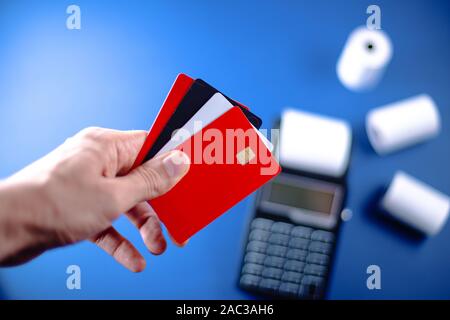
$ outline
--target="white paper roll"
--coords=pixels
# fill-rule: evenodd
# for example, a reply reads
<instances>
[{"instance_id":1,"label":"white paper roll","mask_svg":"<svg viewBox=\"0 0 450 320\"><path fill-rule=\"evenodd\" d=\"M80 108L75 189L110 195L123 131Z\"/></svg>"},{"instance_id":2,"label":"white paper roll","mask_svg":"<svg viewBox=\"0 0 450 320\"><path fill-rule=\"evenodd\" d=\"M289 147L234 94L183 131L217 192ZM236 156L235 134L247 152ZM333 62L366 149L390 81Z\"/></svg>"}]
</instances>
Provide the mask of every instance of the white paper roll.
<instances>
[{"instance_id":1,"label":"white paper roll","mask_svg":"<svg viewBox=\"0 0 450 320\"><path fill-rule=\"evenodd\" d=\"M382 30L371 30L364 26L354 30L350 35L347 41L337 64L337 75L344 86L351 90L360 91L372 88L380 81L385 69L390 61L392 56L392 45L388 36Z\"/></svg>"},{"instance_id":2,"label":"white paper roll","mask_svg":"<svg viewBox=\"0 0 450 320\"><path fill-rule=\"evenodd\" d=\"M279 150L280 162L282 166L313 173L335 177L341 177L346 171L348 167L350 155L352 138L351 133L351 129L348 123L344 121L303 112L290 109L283 112L280 127L280 133L281 137Z\"/></svg>"},{"instance_id":3,"label":"white paper roll","mask_svg":"<svg viewBox=\"0 0 450 320\"><path fill-rule=\"evenodd\" d=\"M424 94L412 98L395 103L372 110L367 116L366 121L366 130L371 144L378 154L384 154L415 144L435 136L440 132L440 118L438 110L432 98Z\"/></svg>"},{"instance_id":4,"label":"white paper roll","mask_svg":"<svg viewBox=\"0 0 450 320\"><path fill-rule=\"evenodd\" d=\"M403 172L399 171L395 175L382 201L382 206L390 215L427 235L435 235L442 229L449 215L450 202L449 197L420 181L410 176Z\"/></svg>"}]
</instances>

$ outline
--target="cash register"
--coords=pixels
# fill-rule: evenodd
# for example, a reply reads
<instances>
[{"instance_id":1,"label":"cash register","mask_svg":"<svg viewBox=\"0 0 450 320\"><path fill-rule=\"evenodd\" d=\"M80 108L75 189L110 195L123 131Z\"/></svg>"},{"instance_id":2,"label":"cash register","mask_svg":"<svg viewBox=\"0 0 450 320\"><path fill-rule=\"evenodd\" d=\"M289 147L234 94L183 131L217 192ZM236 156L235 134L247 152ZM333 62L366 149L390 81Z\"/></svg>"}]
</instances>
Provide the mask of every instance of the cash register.
<instances>
[{"instance_id":1,"label":"cash register","mask_svg":"<svg viewBox=\"0 0 450 320\"><path fill-rule=\"evenodd\" d=\"M346 178L348 170L351 150L351 130L349 125L343 121L300 111L290 109L283 112L279 125L280 130L278 140L272 138L283 170L281 174L268 183L257 192L245 242L239 278L239 285L242 289L256 294L275 298L322 299L326 296L326 290L338 237L342 211L345 205L346 191Z\"/></svg>"}]
</instances>

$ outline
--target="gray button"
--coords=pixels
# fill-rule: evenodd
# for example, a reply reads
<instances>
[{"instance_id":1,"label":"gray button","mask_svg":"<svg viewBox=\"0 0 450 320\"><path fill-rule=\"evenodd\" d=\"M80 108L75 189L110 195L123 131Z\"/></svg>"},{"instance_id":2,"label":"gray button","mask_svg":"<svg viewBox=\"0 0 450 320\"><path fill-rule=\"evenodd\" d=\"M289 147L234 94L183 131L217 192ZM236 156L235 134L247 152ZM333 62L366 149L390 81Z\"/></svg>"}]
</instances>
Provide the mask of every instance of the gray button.
<instances>
[{"instance_id":1,"label":"gray button","mask_svg":"<svg viewBox=\"0 0 450 320\"><path fill-rule=\"evenodd\" d=\"M301 284L307 287L310 294L312 295L316 295L323 289L324 283L324 278L309 275L305 275L302 280Z\"/></svg>"},{"instance_id":2,"label":"gray button","mask_svg":"<svg viewBox=\"0 0 450 320\"><path fill-rule=\"evenodd\" d=\"M252 240L254 241L250 241L247 246L247 251L262 253L264 253L266 252L267 244L268 243L260 241Z\"/></svg>"},{"instance_id":3,"label":"gray button","mask_svg":"<svg viewBox=\"0 0 450 320\"><path fill-rule=\"evenodd\" d=\"M261 280L261 278L260 277L248 274L245 274L241 277L240 282L241 286L246 287L257 287L259 284Z\"/></svg>"},{"instance_id":4,"label":"gray button","mask_svg":"<svg viewBox=\"0 0 450 320\"><path fill-rule=\"evenodd\" d=\"M310 285L312 284L316 286L317 287L322 287L324 283L324 278L315 276L308 275L307 277L306 274L303 278L301 283L304 285Z\"/></svg>"},{"instance_id":5,"label":"gray button","mask_svg":"<svg viewBox=\"0 0 450 320\"><path fill-rule=\"evenodd\" d=\"M272 279L262 279L259 285L260 288L264 290L271 291L277 291L280 285L280 281Z\"/></svg>"},{"instance_id":6,"label":"gray button","mask_svg":"<svg viewBox=\"0 0 450 320\"><path fill-rule=\"evenodd\" d=\"M262 254L253 252L248 252L245 257L244 260L247 264L248 263L263 264L266 256Z\"/></svg>"},{"instance_id":7,"label":"gray button","mask_svg":"<svg viewBox=\"0 0 450 320\"><path fill-rule=\"evenodd\" d=\"M303 275L302 273L290 271L285 271L282 276L281 280L287 282L300 283Z\"/></svg>"},{"instance_id":8,"label":"gray button","mask_svg":"<svg viewBox=\"0 0 450 320\"><path fill-rule=\"evenodd\" d=\"M326 254L328 255L331 251L332 245L329 243L322 242L316 241L312 241L309 246L309 251L319 253Z\"/></svg>"},{"instance_id":9,"label":"gray button","mask_svg":"<svg viewBox=\"0 0 450 320\"><path fill-rule=\"evenodd\" d=\"M261 218L257 218L252 221L251 226L252 229L261 229L266 231L270 231L273 221L268 219Z\"/></svg>"},{"instance_id":10,"label":"gray button","mask_svg":"<svg viewBox=\"0 0 450 320\"><path fill-rule=\"evenodd\" d=\"M294 237L292 238L291 238L289 242L289 246L292 248L307 250L309 245L309 240L301 238Z\"/></svg>"},{"instance_id":11,"label":"gray button","mask_svg":"<svg viewBox=\"0 0 450 320\"><path fill-rule=\"evenodd\" d=\"M289 248L286 254L286 258L295 260L304 261L305 261L308 254L308 252L304 250L294 249Z\"/></svg>"},{"instance_id":12,"label":"gray button","mask_svg":"<svg viewBox=\"0 0 450 320\"><path fill-rule=\"evenodd\" d=\"M249 240L266 241L268 240L271 234L269 234L271 233L266 231L255 229L253 230L252 230L249 236Z\"/></svg>"},{"instance_id":13,"label":"gray button","mask_svg":"<svg viewBox=\"0 0 450 320\"><path fill-rule=\"evenodd\" d=\"M279 291L281 294L290 295L297 295L298 289L299 291L299 287L297 284L291 283L282 283L280 286Z\"/></svg>"},{"instance_id":14,"label":"gray button","mask_svg":"<svg viewBox=\"0 0 450 320\"><path fill-rule=\"evenodd\" d=\"M301 284L299 285L298 296L301 298L305 299L310 297L314 292L314 287L311 294L309 291L309 286L301 285Z\"/></svg>"},{"instance_id":15,"label":"gray button","mask_svg":"<svg viewBox=\"0 0 450 320\"><path fill-rule=\"evenodd\" d=\"M325 242L330 243L334 242L334 235L333 233L321 230L315 230L311 235L311 240L316 241L321 241Z\"/></svg>"},{"instance_id":16,"label":"gray button","mask_svg":"<svg viewBox=\"0 0 450 320\"><path fill-rule=\"evenodd\" d=\"M264 268L263 272L262 273L262 277L266 278L270 278L279 280L281 277L283 273L284 272L280 269L274 268Z\"/></svg>"},{"instance_id":17,"label":"gray button","mask_svg":"<svg viewBox=\"0 0 450 320\"><path fill-rule=\"evenodd\" d=\"M299 261L293 260L287 260L284 265L284 269L287 271L289 271L302 272L304 267L304 263Z\"/></svg>"},{"instance_id":18,"label":"gray button","mask_svg":"<svg viewBox=\"0 0 450 320\"><path fill-rule=\"evenodd\" d=\"M304 273L306 274L323 277L326 275L328 269L326 267L318 265L311 264L307 264L304 269Z\"/></svg>"},{"instance_id":19,"label":"gray button","mask_svg":"<svg viewBox=\"0 0 450 320\"><path fill-rule=\"evenodd\" d=\"M281 234L277 234L273 233L274 234L271 234L268 241L272 244L287 246L289 242L289 237L286 235Z\"/></svg>"},{"instance_id":20,"label":"gray button","mask_svg":"<svg viewBox=\"0 0 450 320\"><path fill-rule=\"evenodd\" d=\"M265 266L277 268L282 268L284 263L284 259L279 257L269 256L265 258L264 263Z\"/></svg>"},{"instance_id":21,"label":"gray button","mask_svg":"<svg viewBox=\"0 0 450 320\"><path fill-rule=\"evenodd\" d=\"M291 231L291 235L297 237L308 239L310 238L311 234L313 231L313 229L307 227L299 226L295 226Z\"/></svg>"},{"instance_id":22,"label":"gray button","mask_svg":"<svg viewBox=\"0 0 450 320\"><path fill-rule=\"evenodd\" d=\"M329 261L329 257L326 255L321 254L317 253L310 253L307 257L306 262L309 263L323 265L327 265Z\"/></svg>"},{"instance_id":23,"label":"gray button","mask_svg":"<svg viewBox=\"0 0 450 320\"><path fill-rule=\"evenodd\" d=\"M277 245L269 245L266 252L267 252L268 255L271 255L280 257L284 257L286 253L287 249L286 247Z\"/></svg>"},{"instance_id":24,"label":"gray button","mask_svg":"<svg viewBox=\"0 0 450 320\"><path fill-rule=\"evenodd\" d=\"M284 234L289 235L293 226L290 224L282 222L276 222L272 225L271 230L272 232Z\"/></svg>"},{"instance_id":25,"label":"gray button","mask_svg":"<svg viewBox=\"0 0 450 320\"><path fill-rule=\"evenodd\" d=\"M306 285L300 284L299 286L298 297L304 299L310 299L312 300L321 298L321 294L324 291L318 288L313 285Z\"/></svg>"},{"instance_id":26,"label":"gray button","mask_svg":"<svg viewBox=\"0 0 450 320\"><path fill-rule=\"evenodd\" d=\"M259 276L262 272L264 268L262 265L250 263L247 263L243 266L242 273L247 274L251 274Z\"/></svg>"}]
</instances>

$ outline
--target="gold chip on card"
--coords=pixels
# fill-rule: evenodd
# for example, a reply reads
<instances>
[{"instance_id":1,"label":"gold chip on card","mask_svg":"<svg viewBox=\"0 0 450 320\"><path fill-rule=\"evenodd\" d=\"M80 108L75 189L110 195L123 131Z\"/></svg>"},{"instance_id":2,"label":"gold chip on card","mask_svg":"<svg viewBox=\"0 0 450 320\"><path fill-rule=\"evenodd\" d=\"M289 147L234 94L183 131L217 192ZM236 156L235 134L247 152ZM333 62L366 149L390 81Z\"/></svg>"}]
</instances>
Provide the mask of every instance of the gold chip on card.
<instances>
[{"instance_id":1,"label":"gold chip on card","mask_svg":"<svg viewBox=\"0 0 450 320\"><path fill-rule=\"evenodd\" d=\"M237 156L237 161L242 165L244 165L250 162L255 156L255 154L253 150L249 147L246 148L237 153L236 158Z\"/></svg>"}]
</instances>

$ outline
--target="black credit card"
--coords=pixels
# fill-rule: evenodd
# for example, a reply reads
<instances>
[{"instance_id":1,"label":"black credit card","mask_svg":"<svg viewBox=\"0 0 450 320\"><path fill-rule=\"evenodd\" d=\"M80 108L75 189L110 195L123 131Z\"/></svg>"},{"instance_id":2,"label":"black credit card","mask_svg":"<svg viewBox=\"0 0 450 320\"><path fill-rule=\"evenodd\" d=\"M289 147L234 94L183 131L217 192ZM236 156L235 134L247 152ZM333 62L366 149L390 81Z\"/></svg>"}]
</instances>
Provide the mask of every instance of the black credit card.
<instances>
[{"instance_id":1,"label":"black credit card","mask_svg":"<svg viewBox=\"0 0 450 320\"><path fill-rule=\"evenodd\" d=\"M220 92L202 80L196 79L184 97L160 134L152 146L144 159L144 162L149 160L157 154L171 138L174 131L183 127L208 101L214 94ZM233 100L225 96L224 97L232 104L240 108L255 128L259 129L262 123L261 119Z\"/></svg>"},{"instance_id":2,"label":"black credit card","mask_svg":"<svg viewBox=\"0 0 450 320\"><path fill-rule=\"evenodd\" d=\"M196 81L197 81L204 86L205 86L206 89L211 91L212 92L211 96L215 94L215 93L219 93L223 95L232 105L240 107L240 108L248 119L256 129L260 128L262 124L262 120L257 116L244 107L239 103L232 99L227 96L201 79L197 79Z\"/></svg>"}]
</instances>

